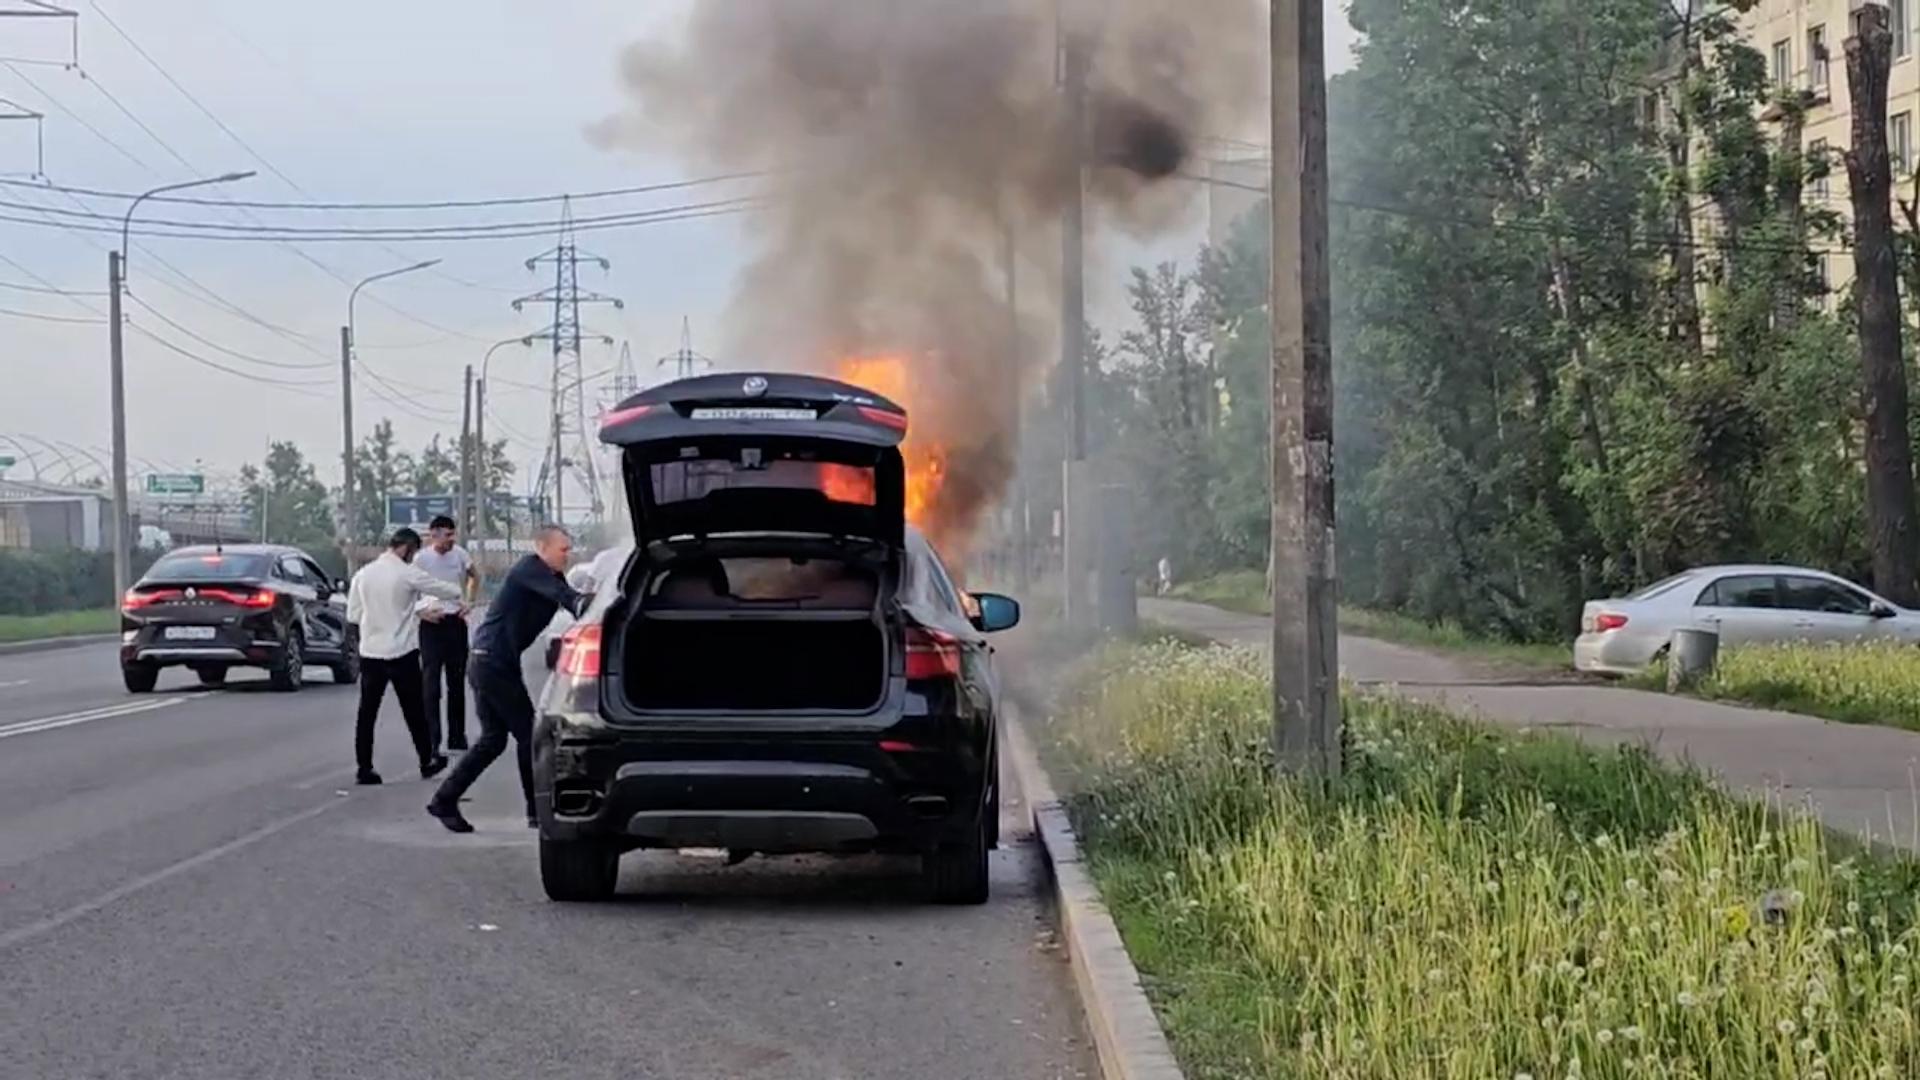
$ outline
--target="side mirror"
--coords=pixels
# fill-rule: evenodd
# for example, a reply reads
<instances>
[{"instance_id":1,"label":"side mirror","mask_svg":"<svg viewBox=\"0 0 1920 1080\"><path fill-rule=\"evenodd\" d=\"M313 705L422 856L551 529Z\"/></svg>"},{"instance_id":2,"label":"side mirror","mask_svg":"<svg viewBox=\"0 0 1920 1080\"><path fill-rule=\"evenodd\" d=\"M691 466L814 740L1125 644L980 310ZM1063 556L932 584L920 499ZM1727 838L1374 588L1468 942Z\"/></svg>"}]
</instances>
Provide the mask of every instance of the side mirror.
<instances>
[{"instance_id":1,"label":"side mirror","mask_svg":"<svg viewBox=\"0 0 1920 1080\"><path fill-rule=\"evenodd\" d=\"M346 578L339 578L334 580L333 587L334 591L341 594L347 593L349 588L349 584Z\"/></svg>"},{"instance_id":2,"label":"side mirror","mask_svg":"<svg viewBox=\"0 0 1920 1080\"><path fill-rule=\"evenodd\" d=\"M1019 624L1022 609L1017 601L1007 596L991 593L978 593L973 595L979 606L979 613L974 621L978 630L991 633L1011 629Z\"/></svg>"},{"instance_id":3,"label":"side mirror","mask_svg":"<svg viewBox=\"0 0 1920 1080\"><path fill-rule=\"evenodd\" d=\"M1870 606L1869 615L1876 619L1885 619L1895 617L1897 613L1891 606L1883 602L1876 601Z\"/></svg>"}]
</instances>

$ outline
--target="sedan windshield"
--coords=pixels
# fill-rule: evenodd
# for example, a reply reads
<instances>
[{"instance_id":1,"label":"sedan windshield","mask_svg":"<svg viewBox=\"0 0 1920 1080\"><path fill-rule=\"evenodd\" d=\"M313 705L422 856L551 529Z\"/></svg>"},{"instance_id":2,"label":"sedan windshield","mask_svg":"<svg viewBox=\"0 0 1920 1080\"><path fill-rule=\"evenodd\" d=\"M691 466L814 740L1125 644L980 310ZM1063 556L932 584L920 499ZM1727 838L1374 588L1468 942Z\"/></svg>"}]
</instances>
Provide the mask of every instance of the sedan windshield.
<instances>
[{"instance_id":1,"label":"sedan windshield","mask_svg":"<svg viewBox=\"0 0 1920 1080\"><path fill-rule=\"evenodd\" d=\"M271 557L264 555L207 552L203 554L177 553L162 557L147 574L150 580L178 581L202 581L264 578L268 575Z\"/></svg>"}]
</instances>

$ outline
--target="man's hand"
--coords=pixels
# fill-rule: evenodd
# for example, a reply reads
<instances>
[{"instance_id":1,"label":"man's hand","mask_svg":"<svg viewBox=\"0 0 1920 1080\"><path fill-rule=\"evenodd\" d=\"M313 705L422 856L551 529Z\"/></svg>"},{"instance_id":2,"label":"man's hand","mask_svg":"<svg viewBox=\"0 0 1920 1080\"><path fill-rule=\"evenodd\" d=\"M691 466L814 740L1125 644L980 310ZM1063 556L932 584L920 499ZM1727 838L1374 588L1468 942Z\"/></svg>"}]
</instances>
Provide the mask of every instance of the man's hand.
<instances>
[{"instance_id":1,"label":"man's hand","mask_svg":"<svg viewBox=\"0 0 1920 1080\"><path fill-rule=\"evenodd\" d=\"M445 617L445 613L441 609L436 606L430 606L421 611L420 618L424 621L434 623L438 623Z\"/></svg>"}]
</instances>

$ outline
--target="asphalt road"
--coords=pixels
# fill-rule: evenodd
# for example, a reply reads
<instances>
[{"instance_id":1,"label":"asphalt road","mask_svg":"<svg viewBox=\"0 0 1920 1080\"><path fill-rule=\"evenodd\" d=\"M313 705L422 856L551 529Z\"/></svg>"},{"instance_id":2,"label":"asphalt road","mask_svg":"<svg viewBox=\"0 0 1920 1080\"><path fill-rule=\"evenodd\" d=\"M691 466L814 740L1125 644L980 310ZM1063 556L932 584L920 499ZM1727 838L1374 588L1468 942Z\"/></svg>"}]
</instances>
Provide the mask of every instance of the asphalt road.
<instances>
[{"instance_id":1,"label":"asphalt road","mask_svg":"<svg viewBox=\"0 0 1920 1080\"><path fill-rule=\"evenodd\" d=\"M88 1078L515 1078L1042 1078L1095 1076L1063 959L1052 944L1037 855L1013 797L994 871L995 901L979 909L932 908L915 899L911 864L884 860L754 860L735 868L685 856L633 855L623 861L621 900L605 906L556 906L543 898L509 757L479 784L468 812L481 831L457 838L423 815L429 788L416 778L397 711L389 704L378 736L384 788L351 789L351 688L330 686L319 672L299 695L275 695L238 671L231 689L204 694L187 674L166 673L155 695L134 698L122 691L111 645L0 658L0 1078Z\"/></svg>"}]
</instances>

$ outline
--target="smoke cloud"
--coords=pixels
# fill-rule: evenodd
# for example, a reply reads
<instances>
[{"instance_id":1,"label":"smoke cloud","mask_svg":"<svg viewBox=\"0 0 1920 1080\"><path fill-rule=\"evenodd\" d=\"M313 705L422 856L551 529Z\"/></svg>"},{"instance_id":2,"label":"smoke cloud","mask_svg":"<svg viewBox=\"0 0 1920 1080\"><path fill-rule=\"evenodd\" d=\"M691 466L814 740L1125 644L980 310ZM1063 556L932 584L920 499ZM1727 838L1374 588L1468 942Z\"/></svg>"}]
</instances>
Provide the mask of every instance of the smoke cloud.
<instances>
[{"instance_id":1,"label":"smoke cloud","mask_svg":"<svg viewBox=\"0 0 1920 1080\"><path fill-rule=\"evenodd\" d=\"M898 355L909 367L902 399L912 421L909 447L938 448L945 469L924 524L943 550L962 558L985 511L995 504L1012 473L1022 369L1039 371L1057 325L1058 214L1074 180L1056 54L1056 0L698 0L683 39L631 45L620 64L632 104L589 131L601 146L672 152L698 168L765 172L769 206L749 219L755 257L740 279L725 335L726 357L735 364L837 373L847 356ZM1265 5L1256 0L1068 0L1062 30L1087 44L1088 225L1150 235L1173 224L1199 194L1181 179L1198 137L1232 132L1264 101ZM1018 260L1023 333L1015 351L1004 285L1009 234Z\"/></svg>"}]
</instances>

